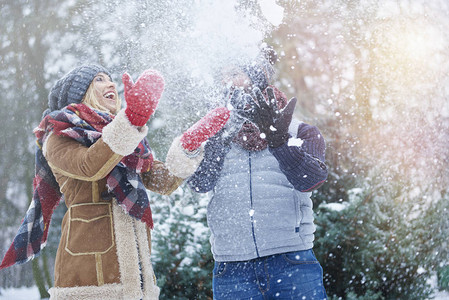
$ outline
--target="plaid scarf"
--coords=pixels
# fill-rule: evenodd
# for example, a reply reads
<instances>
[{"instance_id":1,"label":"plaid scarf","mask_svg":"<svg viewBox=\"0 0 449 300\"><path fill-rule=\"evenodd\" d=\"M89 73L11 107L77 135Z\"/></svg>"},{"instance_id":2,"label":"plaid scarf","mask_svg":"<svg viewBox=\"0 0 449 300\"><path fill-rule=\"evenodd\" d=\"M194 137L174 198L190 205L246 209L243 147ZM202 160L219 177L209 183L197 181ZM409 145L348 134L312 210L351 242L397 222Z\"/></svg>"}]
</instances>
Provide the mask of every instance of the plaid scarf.
<instances>
[{"instance_id":1,"label":"plaid scarf","mask_svg":"<svg viewBox=\"0 0 449 300\"><path fill-rule=\"evenodd\" d=\"M50 133L71 138L87 147L91 146L101 137L103 127L110 123L113 119L112 115L92 109L83 104L72 104L59 111L54 111L44 118L34 132L37 138L36 163L35 176L33 182L33 198L20 227L0 266L0 270L17 263L24 263L35 257L46 245L49 226L53 212L63 197L58 184L42 152L42 145ZM152 229L153 224L148 196L139 173L148 171L151 167L153 157L147 140L143 139L133 153L123 158L106 177L108 190L126 213L146 223Z\"/></svg>"}]
</instances>

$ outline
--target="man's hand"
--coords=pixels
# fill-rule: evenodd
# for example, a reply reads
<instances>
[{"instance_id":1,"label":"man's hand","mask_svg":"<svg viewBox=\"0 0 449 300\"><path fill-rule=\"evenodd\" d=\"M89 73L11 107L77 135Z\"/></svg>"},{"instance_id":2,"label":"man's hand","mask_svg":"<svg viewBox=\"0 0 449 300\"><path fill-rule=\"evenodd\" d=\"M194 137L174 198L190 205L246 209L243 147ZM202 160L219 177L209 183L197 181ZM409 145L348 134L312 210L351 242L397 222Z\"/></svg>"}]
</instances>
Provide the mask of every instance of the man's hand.
<instances>
[{"instance_id":1,"label":"man's hand","mask_svg":"<svg viewBox=\"0 0 449 300\"><path fill-rule=\"evenodd\" d=\"M268 103L267 103L263 94L259 89L254 89L252 97L249 101L251 107L247 110L240 110L239 114L246 118L255 124L264 135L270 147L277 148L286 142L289 138L288 128L291 122L297 99L292 97L283 109L279 109L277 105L277 101L272 88L268 87L266 90L268 98Z\"/></svg>"}]
</instances>

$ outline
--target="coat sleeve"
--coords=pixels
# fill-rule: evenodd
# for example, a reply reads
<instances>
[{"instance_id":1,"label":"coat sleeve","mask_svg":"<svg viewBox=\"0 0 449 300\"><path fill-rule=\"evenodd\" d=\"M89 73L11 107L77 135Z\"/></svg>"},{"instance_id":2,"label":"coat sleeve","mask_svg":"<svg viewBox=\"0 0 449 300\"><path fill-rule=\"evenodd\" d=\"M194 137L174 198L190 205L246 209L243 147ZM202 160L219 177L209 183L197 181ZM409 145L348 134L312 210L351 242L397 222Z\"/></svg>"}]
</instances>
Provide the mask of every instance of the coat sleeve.
<instances>
[{"instance_id":1,"label":"coat sleeve","mask_svg":"<svg viewBox=\"0 0 449 300\"><path fill-rule=\"evenodd\" d=\"M279 147L269 149L278 161L281 169L289 181L296 189L302 192L309 192L316 189L323 184L327 177L328 173L326 165L324 164L325 158L325 141L317 127L302 123L298 126L297 137L303 141L302 146L290 146L286 143Z\"/></svg>"},{"instance_id":2,"label":"coat sleeve","mask_svg":"<svg viewBox=\"0 0 449 300\"><path fill-rule=\"evenodd\" d=\"M141 177L146 188L154 192L164 195L169 195L175 190L183 183L184 179L176 176L171 173L163 162L155 160L152 165L149 171L141 174Z\"/></svg>"},{"instance_id":3,"label":"coat sleeve","mask_svg":"<svg viewBox=\"0 0 449 300\"><path fill-rule=\"evenodd\" d=\"M148 126L139 127L133 126L122 109L113 120L103 128L102 135L95 143L88 147L72 139L54 134L51 134L45 141L43 147L43 153L52 169L65 176L85 181L97 181L105 177L120 161L125 156L131 154L146 135L148 131Z\"/></svg>"},{"instance_id":4,"label":"coat sleeve","mask_svg":"<svg viewBox=\"0 0 449 300\"><path fill-rule=\"evenodd\" d=\"M119 163L123 156L112 151L110 147L101 138L89 147L84 146L80 143L70 138L55 135L51 134L46 140L44 144L44 155L53 171L55 171L65 176L85 181L97 181L103 178Z\"/></svg>"},{"instance_id":5,"label":"coat sleeve","mask_svg":"<svg viewBox=\"0 0 449 300\"><path fill-rule=\"evenodd\" d=\"M209 139L205 146L204 157L198 168L194 174L188 179L187 183L191 189L199 193L205 193L211 191L215 187L216 183L220 176L221 171L223 167L225 157L227 153L230 149L230 145L224 145L221 141L218 135Z\"/></svg>"}]
</instances>

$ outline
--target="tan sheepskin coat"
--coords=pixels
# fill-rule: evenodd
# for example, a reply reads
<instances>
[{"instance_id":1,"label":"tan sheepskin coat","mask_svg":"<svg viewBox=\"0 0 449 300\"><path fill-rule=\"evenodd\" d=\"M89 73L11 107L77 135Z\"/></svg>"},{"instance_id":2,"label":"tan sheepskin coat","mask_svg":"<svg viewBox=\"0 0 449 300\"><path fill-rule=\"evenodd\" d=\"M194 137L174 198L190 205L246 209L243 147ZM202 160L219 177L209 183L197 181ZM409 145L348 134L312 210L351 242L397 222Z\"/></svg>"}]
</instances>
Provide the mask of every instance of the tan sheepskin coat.
<instances>
[{"instance_id":1,"label":"tan sheepskin coat","mask_svg":"<svg viewBox=\"0 0 449 300\"><path fill-rule=\"evenodd\" d=\"M50 289L51 299L109 299L158 299L159 291L154 274L150 257L151 249L151 232L144 223L129 216L118 205L114 199L103 199L101 195L106 191L106 176L123 157L131 153L146 134L148 128L138 129L130 124L120 113L103 131L103 137L90 147L86 147L72 139L51 134L44 142L44 154L56 178L68 209L62 221L62 233L55 263L55 286ZM171 194L184 180L172 174L162 162L154 161L150 170L141 176L145 185L149 190L162 194Z\"/></svg>"}]
</instances>

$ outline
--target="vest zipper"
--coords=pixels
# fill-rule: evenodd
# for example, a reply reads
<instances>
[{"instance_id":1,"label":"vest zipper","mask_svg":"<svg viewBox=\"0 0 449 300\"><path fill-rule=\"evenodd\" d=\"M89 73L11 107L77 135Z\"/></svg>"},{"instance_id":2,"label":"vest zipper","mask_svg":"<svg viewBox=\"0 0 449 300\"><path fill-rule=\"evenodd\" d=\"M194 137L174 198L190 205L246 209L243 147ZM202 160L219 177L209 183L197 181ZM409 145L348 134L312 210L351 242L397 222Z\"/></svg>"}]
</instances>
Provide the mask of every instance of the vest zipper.
<instances>
[{"instance_id":1,"label":"vest zipper","mask_svg":"<svg viewBox=\"0 0 449 300\"><path fill-rule=\"evenodd\" d=\"M249 172L249 178L250 198L250 218L252 229L252 234L255 248L257 257L260 257L258 249L255 235L254 220L254 207L252 189L252 173L251 156L251 152L248 152Z\"/></svg>"}]
</instances>

